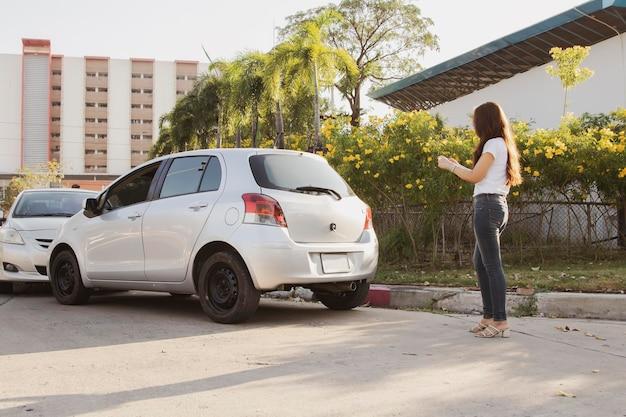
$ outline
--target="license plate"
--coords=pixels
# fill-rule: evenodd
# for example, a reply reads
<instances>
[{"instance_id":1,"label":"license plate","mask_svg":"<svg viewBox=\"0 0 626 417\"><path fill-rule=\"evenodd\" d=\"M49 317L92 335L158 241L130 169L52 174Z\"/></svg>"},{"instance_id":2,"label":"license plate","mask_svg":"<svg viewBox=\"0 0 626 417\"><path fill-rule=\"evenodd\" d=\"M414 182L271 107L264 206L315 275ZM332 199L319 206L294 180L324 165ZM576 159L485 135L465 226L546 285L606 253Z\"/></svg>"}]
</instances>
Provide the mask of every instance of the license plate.
<instances>
[{"instance_id":1,"label":"license plate","mask_svg":"<svg viewBox=\"0 0 626 417\"><path fill-rule=\"evenodd\" d=\"M350 267L348 259L348 255L345 253L341 253L337 254L321 254L321 257L323 272L327 274L340 273L345 273L350 271Z\"/></svg>"}]
</instances>

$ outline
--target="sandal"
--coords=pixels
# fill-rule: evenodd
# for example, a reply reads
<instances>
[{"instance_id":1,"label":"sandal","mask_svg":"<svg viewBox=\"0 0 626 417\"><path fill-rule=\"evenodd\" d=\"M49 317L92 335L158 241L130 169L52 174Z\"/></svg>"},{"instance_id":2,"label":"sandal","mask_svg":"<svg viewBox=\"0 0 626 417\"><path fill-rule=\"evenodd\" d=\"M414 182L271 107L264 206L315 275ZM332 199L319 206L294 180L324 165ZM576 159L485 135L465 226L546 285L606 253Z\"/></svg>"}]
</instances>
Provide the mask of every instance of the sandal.
<instances>
[{"instance_id":1,"label":"sandal","mask_svg":"<svg viewBox=\"0 0 626 417\"><path fill-rule=\"evenodd\" d=\"M499 329L492 325L490 325L481 331L475 334L475 337L484 338L493 338L497 337L508 338L509 328Z\"/></svg>"},{"instance_id":2,"label":"sandal","mask_svg":"<svg viewBox=\"0 0 626 417\"><path fill-rule=\"evenodd\" d=\"M469 328L469 332L476 334L482 331L487 328L487 325L486 325L482 323L479 323L473 327L470 330Z\"/></svg>"}]
</instances>

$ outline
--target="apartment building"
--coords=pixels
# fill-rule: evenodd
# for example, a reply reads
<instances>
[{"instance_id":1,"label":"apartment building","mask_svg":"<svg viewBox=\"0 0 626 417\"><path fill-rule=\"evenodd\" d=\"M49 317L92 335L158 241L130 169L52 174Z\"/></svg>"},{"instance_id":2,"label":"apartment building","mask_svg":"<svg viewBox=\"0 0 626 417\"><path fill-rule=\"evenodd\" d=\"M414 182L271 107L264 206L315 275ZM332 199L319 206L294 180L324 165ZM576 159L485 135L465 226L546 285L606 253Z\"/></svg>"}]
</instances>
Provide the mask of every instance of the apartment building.
<instances>
[{"instance_id":1,"label":"apartment building","mask_svg":"<svg viewBox=\"0 0 626 417\"><path fill-rule=\"evenodd\" d=\"M190 91L198 77L207 70L207 64L191 61L158 61L142 58L116 59L100 56L68 57L53 53L49 39L22 39L22 55L0 53L0 198L3 189L11 178L23 168L37 169L50 160L60 161L67 184L78 184L85 188L100 189L119 175L147 160L150 148L158 137L158 119L175 105L176 100Z\"/></svg>"}]
</instances>

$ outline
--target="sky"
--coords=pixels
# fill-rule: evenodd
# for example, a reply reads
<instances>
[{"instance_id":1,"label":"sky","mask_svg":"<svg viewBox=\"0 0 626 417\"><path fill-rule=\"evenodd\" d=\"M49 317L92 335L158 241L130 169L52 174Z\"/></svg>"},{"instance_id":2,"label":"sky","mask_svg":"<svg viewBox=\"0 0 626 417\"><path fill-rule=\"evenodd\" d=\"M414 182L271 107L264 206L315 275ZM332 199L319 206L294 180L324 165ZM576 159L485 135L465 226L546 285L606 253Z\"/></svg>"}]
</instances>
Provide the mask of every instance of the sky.
<instances>
[{"instance_id":1,"label":"sky","mask_svg":"<svg viewBox=\"0 0 626 417\"><path fill-rule=\"evenodd\" d=\"M53 53L74 56L94 55L125 59L131 57L153 58L159 60L190 60L207 61L202 50L203 44L212 59L229 59L246 50L270 50L275 41L275 28L283 24L286 17L298 11L329 4L330 0L196 0L174 1L152 0L110 0L99 2L84 0L22 0L4 2L0 19L0 53L21 53L21 38L50 38ZM413 0L425 15L434 21L433 31L439 38L440 50L428 52L419 63L424 69L580 4L580 0ZM388 111L387 106L366 100L364 106L376 115Z\"/></svg>"}]
</instances>

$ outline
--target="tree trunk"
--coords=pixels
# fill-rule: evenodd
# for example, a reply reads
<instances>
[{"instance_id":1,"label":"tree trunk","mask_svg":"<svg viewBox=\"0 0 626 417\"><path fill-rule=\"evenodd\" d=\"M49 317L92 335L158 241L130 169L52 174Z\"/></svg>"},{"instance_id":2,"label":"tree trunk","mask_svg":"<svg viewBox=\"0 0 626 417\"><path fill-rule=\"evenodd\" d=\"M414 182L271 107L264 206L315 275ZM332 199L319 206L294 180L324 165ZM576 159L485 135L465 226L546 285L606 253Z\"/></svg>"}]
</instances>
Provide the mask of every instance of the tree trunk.
<instances>
[{"instance_id":1,"label":"tree trunk","mask_svg":"<svg viewBox=\"0 0 626 417\"><path fill-rule=\"evenodd\" d=\"M241 127L237 127L235 141L235 147L237 148L241 148Z\"/></svg>"},{"instance_id":2,"label":"tree trunk","mask_svg":"<svg viewBox=\"0 0 626 417\"><path fill-rule=\"evenodd\" d=\"M217 129L216 140L216 146L217 148L221 148L222 144L222 114L221 107L218 103L218 109L217 107L218 113Z\"/></svg>"},{"instance_id":3,"label":"tree trunk","mask_svg":"<svg viewBox=\"0 0 626 417\"><path fill-rule=\"evenodd\" d=\"M258 114L258 104L255 100L255 102L253 102L252 114L251 129L251 133L252 147L255 148L257 147L258 122L259 115Z\"/></svg>"},{"instance_id":4,"label":"tree trunk","mask_svg":"<svg viewBox=\"0 0 626 417\"><path fill-rule=\"evenodd\" d=\"M568 89L566 86L564 89L564 103L563 112L563 116L565 116L567 112L568 102L567 104Z\"/></svg>"},{"instance_id":5,"label":"tree trunk","mask_svg":"<svg viewBox=\"0 0 626 417\"><path fill-rule=\"evenodd\" d=\"M282 110L281 106L280 101L276 101L276 109L275 120L276 134L275 147L279 149L284 149L285 145L284 138L284 124Z\"/></svg>"},{"instance_id":6,"label":"tree trunk","mask_svg":"<svg viewBox=\"0 0 626 417\"><path fill-rule=\"evenodd\" d=\"M351 109L351 122L350 122L353 127L357 127L360 126L361 109L360 106L360 95L362 83L358 82L354 88L354 100L350 103Z\"/></svg>"},{"instance_id":7,"label":"tree trunk","mask_svg":"<svg viewBox=\"0 0 626 417\"><path fill-rule=\"evenodd\" d=\"M314 62L312 70L313 74L314 90L313 104L314 108L314 141L316 149L321 147L320 128L320 119L319 96L319 90L317 72L317 67Z\"/></svg>"}]
</instances>

